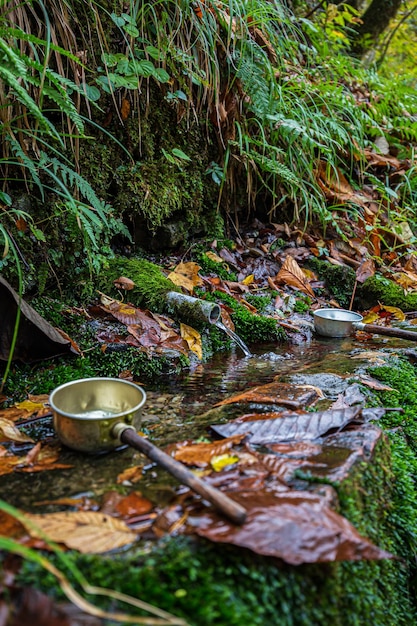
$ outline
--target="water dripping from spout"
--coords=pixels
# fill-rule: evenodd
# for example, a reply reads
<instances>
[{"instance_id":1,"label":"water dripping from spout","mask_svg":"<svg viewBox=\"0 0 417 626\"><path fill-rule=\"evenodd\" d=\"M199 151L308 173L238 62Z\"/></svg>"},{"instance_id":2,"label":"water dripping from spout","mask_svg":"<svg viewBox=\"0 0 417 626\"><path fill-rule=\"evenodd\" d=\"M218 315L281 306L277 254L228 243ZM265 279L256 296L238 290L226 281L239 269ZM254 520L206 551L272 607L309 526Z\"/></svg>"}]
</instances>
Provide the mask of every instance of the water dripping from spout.
<instances>
[{"instance_id":1,"label":"water dripping from spout","mask_svg":"<svg viewBox=\"0 0 417 626\"><path fill-rule=\"evenodd\" d=\"M214 323L215 326L223 331L232 339L235 344L239 346L244 353L246 357L251 357L253 356L249 349L240 337L236 333L226 326L220 321L216 320Z\"/></svg>"}]
</instances>

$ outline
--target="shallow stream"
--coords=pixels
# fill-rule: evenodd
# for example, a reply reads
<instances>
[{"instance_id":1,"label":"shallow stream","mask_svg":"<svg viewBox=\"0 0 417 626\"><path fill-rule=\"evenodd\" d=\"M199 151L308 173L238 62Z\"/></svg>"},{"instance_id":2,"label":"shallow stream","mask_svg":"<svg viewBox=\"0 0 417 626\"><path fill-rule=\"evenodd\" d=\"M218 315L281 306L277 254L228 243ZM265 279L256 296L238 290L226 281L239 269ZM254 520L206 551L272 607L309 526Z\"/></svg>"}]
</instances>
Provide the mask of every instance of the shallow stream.
<instances>
[{"instance_id":1,"label":"shallow stream","mask_svg":"<svg viewBox=\"0 0 417 626\"><path fill-rule=\"evenodd\" d=\"M379 351L400 351L413 345L409 342L375 336L364 343L354 338L342 339L315 339L299 345L249 345L253 356L248 359L237 346L231 352L217 354L210 362L200 365L180 376L174 375L161 378L152 385L146 386L147 400L143 410L142 431L159 447L178 441L207 436L207 427L215 422L215 404L226 398L255 386L275 381L299 384L309 384L322 389L326 401L321 401L323 409L347 386L351 374L365 367L377 357ZM128 494L132 489L142 492L144 496L161 505L170 500L177 485L175 479L145 460L141 454L129 447L112 452L93 456L64 449L60 455L60 462L72 465L71 469L46 471L31 473L16 472L0 478L1 498L25 511L48 512L59 510L56 505L39 504L59 498L85 495L97 501L102 494L115 489ZM26 427L26 432L36 440L56 441L49 417ZM145 463L144 477L134 485L117 485L117 476L128 467ZM21 446L15 450L23 451Z\"/></svg>"}]
</instances>

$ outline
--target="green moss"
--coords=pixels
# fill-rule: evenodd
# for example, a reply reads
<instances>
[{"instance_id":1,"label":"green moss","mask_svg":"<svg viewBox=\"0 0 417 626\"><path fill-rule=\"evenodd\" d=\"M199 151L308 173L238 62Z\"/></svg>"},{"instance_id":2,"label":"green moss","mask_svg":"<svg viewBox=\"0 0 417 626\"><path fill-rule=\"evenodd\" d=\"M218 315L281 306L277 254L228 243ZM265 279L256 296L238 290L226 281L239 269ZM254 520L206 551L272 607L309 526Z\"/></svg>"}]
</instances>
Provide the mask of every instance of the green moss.
<instances>
[{"instance_id":1,"label":"green moss","mask_svg":"<svg viewBox=\"0 0 417 626\"><path fill-rule=\"evenodd\" d=\"M156 312L160 312L164 310L165 304L164 300L166 295L169 291L181 291L175 284L164 275L161 268L153 263L145 259L118 257L110 260L104 272L100 276L97 281L103 291L108 295L112 295L117 298L120 298L120 294L114 286L114 281L122 276L129 278L136 284L132 291L127 292L125 299L138 306L145 306Z\"/></svg>"},{"instance_id":2,"label":"green moss","mask_svg":"<svg viewBox=\"0 0 417 626\"><path fill-rule=\"evenodd\" d=\"M208 294L206 299L215 298L224 302L232 311L231 316L235 326L235 332L246 342L255 342L282 341L286 338L284 332L275 319L251 313L246 307L238 302L231 296L217 291L212 294Z\"/></svg>"},{"instance_id":3,"label":"green moss","mask_svg":"<svg viewBox=\"0 0 417 626\"><path fill-rule=\"evenodd\" d=\"M317 273L320 279L324 281L328 292L343 308L349 306L355 283L356 276L354 271L350 267L334 265L322 260L313 257L307 261L307 266Z\"/></svg>"},{"instance_id":4,"label":"green moss","mask_svg":"<svg viewBox=\"0 0 417 626\"><path fill-rule=\"evenodd\" d=\"M224 280L237 281L237 274L230 271L230 269L225 262L218 262L211 259L205 252L197 255L196 258L197 263L200 265L202 274L207 275L213 274Z\"/></svg>"},{"instance_id":5,"label":"green moss","mask_svg":"<svg viewBox=\"0 0 417 626\"><path fill-rule=\"evenodd\" d=\"M374 275L366 280L363 284L359 286L357 293L357 299L362 309L368 309L375 305L379 302L386 305L398 307L405 311L415 311L417 308L417 293L406 294L400 286L387 278L378 275Z\"/></svg>"}]
</instances>

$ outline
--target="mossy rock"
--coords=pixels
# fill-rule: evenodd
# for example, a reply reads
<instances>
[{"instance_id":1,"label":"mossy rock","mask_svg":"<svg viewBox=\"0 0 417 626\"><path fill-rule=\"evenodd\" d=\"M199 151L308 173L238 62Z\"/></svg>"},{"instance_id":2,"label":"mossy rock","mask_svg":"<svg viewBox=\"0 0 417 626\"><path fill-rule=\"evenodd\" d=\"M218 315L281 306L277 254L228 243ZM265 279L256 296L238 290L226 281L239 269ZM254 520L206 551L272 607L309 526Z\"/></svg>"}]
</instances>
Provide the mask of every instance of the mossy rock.
<instances>
[{"instance_id":1,"label":"mossy rock","mask_svg":"<svg viewBox=\"0 0 417 626\"><path fill-rule=\"evenodd\" d=\"M412 293L406 294L403 289L396 283L385 277L376 274L368 279L362 284L358 286L356 301L362 310L368 309L379 303L400 308L404 311L413 311L417 310L417 293Z\"/></svg>"},{"instance_id":2,"label":"mossy rock","mask_svg":"<svg viewBox=\"0 0 417 626\"><path fill-rule=\"evenodd\" d=\"M343 307L347 308L349 306L355 284L356 276L352 268L345 266L335 265L323 260L313 258L308 260L306 265L316 272L320 279L324 281L326 289L331 296Z\"/></svg>"}]
</instances>

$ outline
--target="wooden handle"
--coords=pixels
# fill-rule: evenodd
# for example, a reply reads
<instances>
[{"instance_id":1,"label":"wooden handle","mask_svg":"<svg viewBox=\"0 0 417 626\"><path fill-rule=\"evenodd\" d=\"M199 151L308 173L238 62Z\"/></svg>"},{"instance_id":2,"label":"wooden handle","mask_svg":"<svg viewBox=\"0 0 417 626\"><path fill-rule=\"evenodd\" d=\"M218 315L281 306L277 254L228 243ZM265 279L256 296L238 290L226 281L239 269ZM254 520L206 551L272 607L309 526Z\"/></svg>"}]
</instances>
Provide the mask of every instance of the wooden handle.
<instances>
[{"instance_id":1,"label":"wooden handle","mask_svg":"<svg viewBox=\"0 0 417 626\"><path fill-rule=\"evenodd\" d=\"M354 323L354 327L359 330L362 330L369 333L382 335L395 337L413 341L417 341L417 332L405 330L397 328L389 327L384 327L376 325L370 324L358 323Z\"/></svg>"},{"instance_id":2,"label":"wooden handle","mask_svg":"<svg viewBox=\"0 0 417 626\"><path fill-rule=\"evenodd\" d=\"M234 501L216 488L204 482L196 476L181 463L177 461L147 440L138 435L131 427L126 426L123 430L117 434L122 442L142 452L148 457L166 470L183 484L187 486L205 499L212 503L215 508L236 524L241 525L245 522L247 513L244 507Z\"/></svg>"}]
</instances>

